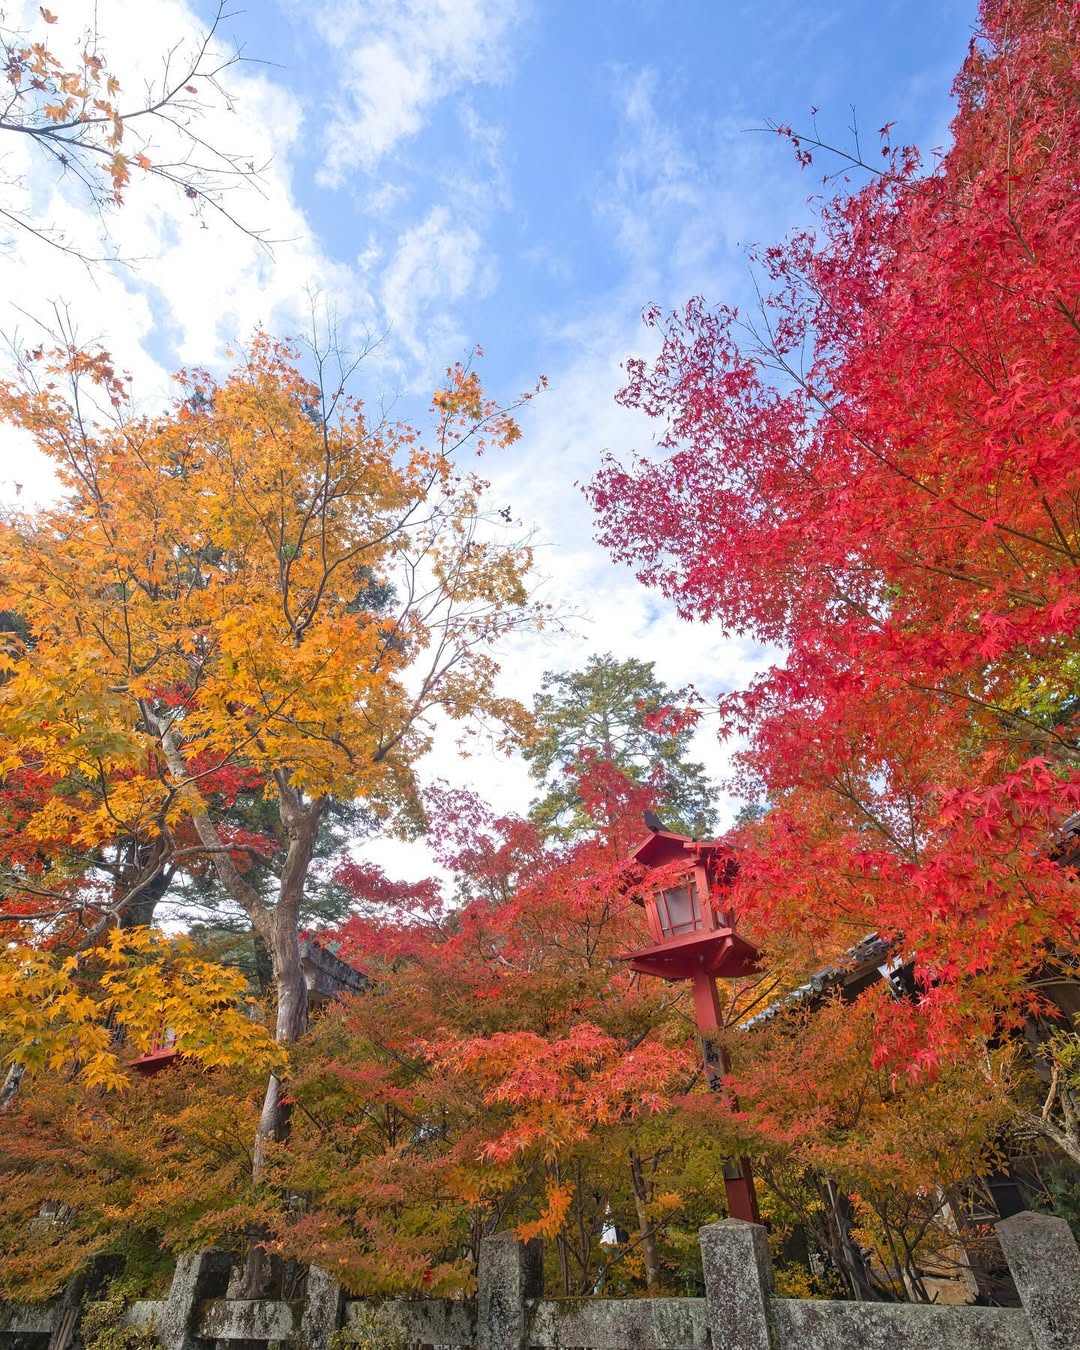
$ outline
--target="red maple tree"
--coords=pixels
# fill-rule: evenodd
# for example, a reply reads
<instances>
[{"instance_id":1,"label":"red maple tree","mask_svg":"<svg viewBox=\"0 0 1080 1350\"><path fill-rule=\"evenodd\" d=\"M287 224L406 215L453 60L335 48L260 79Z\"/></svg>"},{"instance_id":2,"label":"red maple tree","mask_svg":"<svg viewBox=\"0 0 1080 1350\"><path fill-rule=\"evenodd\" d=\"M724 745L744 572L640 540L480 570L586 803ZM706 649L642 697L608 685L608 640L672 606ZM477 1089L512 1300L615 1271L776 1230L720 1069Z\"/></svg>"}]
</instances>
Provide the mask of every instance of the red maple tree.
<instances>
[{"instance_id":1,"label":"red maple tree","mask_svg":"<svg viewBox=\"0 0 1080 1350\"><path fill-rule=\"evenodd\" d=\"M756 320L695 298L678 313L645 312L663 340L655 361L631 360L621 401L661 420L663 459L607 460L589 488L604 545L677 603L681 614L783 647L783 660L721 705L725 727L749 738L741 763L743 789L774 807L763 823L748 830L741 878L744 912L839 948L873 928L896 939L919 963L923 996L878 1020L878 1054L916 1065L935 1063L1030 1009L1032 968L1076 955L1077 891L1052 842L1080 801L1077 755L1080 592L1080 373L1080 100L1076 83L1080 13L1047 0L983 0L980 29L957 80L952 148L929 165L883 127L877 164L855 152L816 209L816 225L754 255L764 297ZM821 138L780 127L806 166L820 156Z\"/></svg>"}]
</instances>

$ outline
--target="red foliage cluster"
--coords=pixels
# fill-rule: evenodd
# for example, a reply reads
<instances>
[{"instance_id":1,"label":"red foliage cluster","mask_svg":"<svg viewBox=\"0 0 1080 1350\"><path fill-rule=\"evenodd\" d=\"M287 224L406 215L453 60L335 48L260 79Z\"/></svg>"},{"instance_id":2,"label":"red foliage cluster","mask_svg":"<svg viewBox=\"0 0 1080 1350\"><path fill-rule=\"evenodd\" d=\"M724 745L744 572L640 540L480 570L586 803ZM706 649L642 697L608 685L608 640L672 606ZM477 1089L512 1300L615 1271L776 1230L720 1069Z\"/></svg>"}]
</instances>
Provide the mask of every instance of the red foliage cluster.
<instances>
[{"instance_id":1,"label":"red foliage cluster","mask_svg":"<svg viewBox=\"0 0 1080 1350\"><path fill-rule=\"evenodd\" d=\"M938 1059L976 1030L1024 1011L1027 972L1054 947L1074 947L1079 908L1070 876L1048 859L1051 838L1080 801L1075 695L1080 611L1080 376L1076 362L1080 337L1080 90L1077 77L1080 13L1045 0L984 0L981 31L957 80L953 146L932 169L883 134L883 159L868 183L819 203L818 225L756 255L764 280L761 318L748 326L735 310L694 299L678 314L644 316L663 336L657 359L631 361L622 401L663 421L664 460L607 461L589 489L605 545L676 602L683 615L785 647L785 661L722 703L725 725L748 736L741 783L776 807L747 841L742 903L765 924L809 925L837 940L878 928L916 955L928 986L922 1006L897 1012L878 1049L916 1063Z\"/></svg>"}]
</instances>

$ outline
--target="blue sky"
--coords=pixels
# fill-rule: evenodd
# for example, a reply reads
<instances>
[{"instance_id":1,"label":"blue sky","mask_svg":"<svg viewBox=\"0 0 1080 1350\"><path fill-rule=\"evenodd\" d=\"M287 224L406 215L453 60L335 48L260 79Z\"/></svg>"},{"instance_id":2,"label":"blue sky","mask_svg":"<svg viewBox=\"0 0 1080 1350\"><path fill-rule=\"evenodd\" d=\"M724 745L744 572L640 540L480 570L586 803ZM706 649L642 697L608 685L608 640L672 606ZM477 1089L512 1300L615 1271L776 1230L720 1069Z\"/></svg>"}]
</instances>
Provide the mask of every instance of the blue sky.
<instances>
[{"instance_id":1,"label":"blue sky","mask_svg":"<svg viewBox=\"0 0 1080 1350\"><path fill-rule=\"evenodd\" d=\"M276 63L269 74L301 101L305 124L291 157L294 192L324 250L368 277L376 294L403 241L433 219L444 228L424 236L444 272L399 320L418 319L440 300L463 338L486 346L492 371L523 379L572 357L573 328L602 306L635 313L647 301L676 302L691 290L743 292L741 246L773 235L798 219L816 182L793 167L788 149L756 128L770 118L798 123L817 105L823 126L845 141L852 102L867 133L889 119L920 145L942 144L947 133L949 84L965 50L975 16L972 0L757 4L702 0L568 0L419 2L261 0L227 26L249 55ZM406 96L394 95L394 61L411 68L415 83ZM456 271L437 243L456 229L460 246ZM393 58L365 62L366 51Z\"/></svg>"},{"instance_id":2,"label":"blue sky","mask_svg":"<svg viewBox=\"0 0 1080 1350\"><path fill-rule=\"evenodd\" d=\"M268 164L264 198L237 202L238 212L279 240L271 256L214 222L208 230L135 184L115 233L135 267L95 273L36 254L31 243L0 259L0 324L23 333L52 300L66 304L83 335L104 338L151 402L167 389L167 372L188 361L214 366L259 322L285 334L301 328L312 288L336 311L345 340L366 330L386 337L361 374L365 392L419 410L441 369L479 342L488 389L508 397L547 374L551 389L529 412L521 445L489 468L497 492L536 534L549 593L580 611L566 636L521 639L504 654L506 692L530 698L545 668L580 666L592 650L655 659L662 678L710 692L744 682L768 655L721 632L685 625L591 543L591 521L574 483L588 478L603 451L647 446L651 429L613 403L624 357L645 349L639 314L648 302L674 305L694 294L745 306L752 301L744 249L802 223L821 177L797 169L785 144L758 129L770 118L800 125L816 105L822 130L846 143L852 103L871 147L882 122L897 121L895 135L928 148L946 143L952 81L977 18L974 0L756 4L694 0L249 0L223 31L257 61L229 77L234 109L213 114L208 133ZM98 0L99 21L113 65L136 80L168 44L191 37L213 6L198 0ZM479 786L504 805L525 806L530 788L520 765L495 759L461 765L450 741L440 741L427 770ZM0 496L20 477L40 494L49 490L26 448L9 434L0 438ZM38 183L56 218L78 228L80 206L52 184ZM62 22L86 23L92 0L55 0ZM706 729L698 746L712 768L721 771L725 754ZM422 849L400 857L413 872L426 866ZM38 8L21 0L29 22Z\"/></svg>"}]
</instances>

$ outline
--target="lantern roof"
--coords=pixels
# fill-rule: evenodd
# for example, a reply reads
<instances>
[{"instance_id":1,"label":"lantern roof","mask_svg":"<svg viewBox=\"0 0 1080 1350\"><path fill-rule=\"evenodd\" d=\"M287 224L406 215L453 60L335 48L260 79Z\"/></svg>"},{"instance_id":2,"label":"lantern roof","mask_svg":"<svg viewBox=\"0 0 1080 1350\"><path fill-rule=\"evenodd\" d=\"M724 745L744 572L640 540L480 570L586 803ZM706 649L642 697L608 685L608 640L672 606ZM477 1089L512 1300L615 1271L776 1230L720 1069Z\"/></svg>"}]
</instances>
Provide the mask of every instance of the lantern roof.
<instances>
[{"instance_id":1,"label":"lantern roof","mask_svg":"<svg viewBox=\"0 0 1080 1350\"><path fill-rule=\"evenodd\" d=\"M631 859L646 867L653 868L663 866L680 859L690 859L697 847L697 841L676 833L664 830L655 830L631 852Z\"/></svg>"},{"instance_id":2,"label":"lantern roof","mask_svg":"<svg viewBox=\"0 0 1080 1350\"><path fill-rule=\"evenodd\" d=\"M647 837L631 851L630 860L650 870L656 870L674 863L683 862L689 867L717 859L724 859L731 869L734 863L730 846L719 840L698 840L674 832L661 829L653 829ZM639 896L636 903L643 903Z\"/></svg>"},{"instance_id":3,"label":"lantern roof","mask_svg":"<svg viewBox=\"0 0 1080 1350\"><path fill-rule=\"evenodd\" d=\"M702 973L721 978L740 978L754 973L758 970L759 953L751 943L728 927L712 930L702 930L667 939L642 950L620 955L616 959L629 965L631 969L671 981L689 978Z\"/></svg>"}]
</instances>

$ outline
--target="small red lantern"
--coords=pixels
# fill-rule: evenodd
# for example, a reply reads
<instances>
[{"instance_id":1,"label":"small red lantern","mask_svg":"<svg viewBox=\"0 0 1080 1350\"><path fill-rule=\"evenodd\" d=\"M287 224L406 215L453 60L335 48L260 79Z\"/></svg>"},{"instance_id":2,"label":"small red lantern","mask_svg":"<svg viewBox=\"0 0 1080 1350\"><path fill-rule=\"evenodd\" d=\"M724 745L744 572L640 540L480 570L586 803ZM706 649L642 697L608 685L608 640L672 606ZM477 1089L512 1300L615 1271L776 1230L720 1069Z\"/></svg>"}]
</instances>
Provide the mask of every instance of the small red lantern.
<instances>
[{"instance_id":1,"label":"small red lantern","mask_svg":"<svg viewBox=\"0 0 1080 1350\"><path fill-rule=\"evenodd\" d=\"M654 945L619 958L636 971L669 980L691 979L696 1019L703 1041L704 1064L711 1088L719 1091L728 1067L722 1050L708 1039L722 1028L722 1015L715 982L717 978L735 979L756 972L759 958L758 949L734 931L734 917L723 905L724 894L733 882L738 868L730 848L720 842L695 840L655 827L647 839L634 850L630 858L647 870L645 893L634 898L644 907ZM752 1222L760 1220L749 1160L742 1158L725 1167L724 1178L730 1215Z\"/></svg>"},{"instance_id":2,"label":"small red lantern","mask_svg":"<svg viewBox=\"0 0 1080 1350\"><path fill-rule=\"evenodd\" d=\"M163 1029L154 1040L149 1051L130 1062L127 1067L133 1072L145 1077L151 1076L172 1064L180 1057L180 1053L175 1047L176 1036L171 1030Z\"/></svg>"},{"instance_id":3,"label":"small red lantern","mask_svg":"<svg viewBox=\"0 0 1080 1350\"><path fill-rule=\"evenodd\" d=\"M755 972L758 959L758 950L734 931L731 916L715 903L734 878L736 867L729 847L717 842L693 840L665 830L654 831L630 856L653 875L647 899L637 898L644 907L654 945L623 957L635 970L670 980L692 978L703 973L711 977L736 978Z\"/></svg>"}]
</instances>

